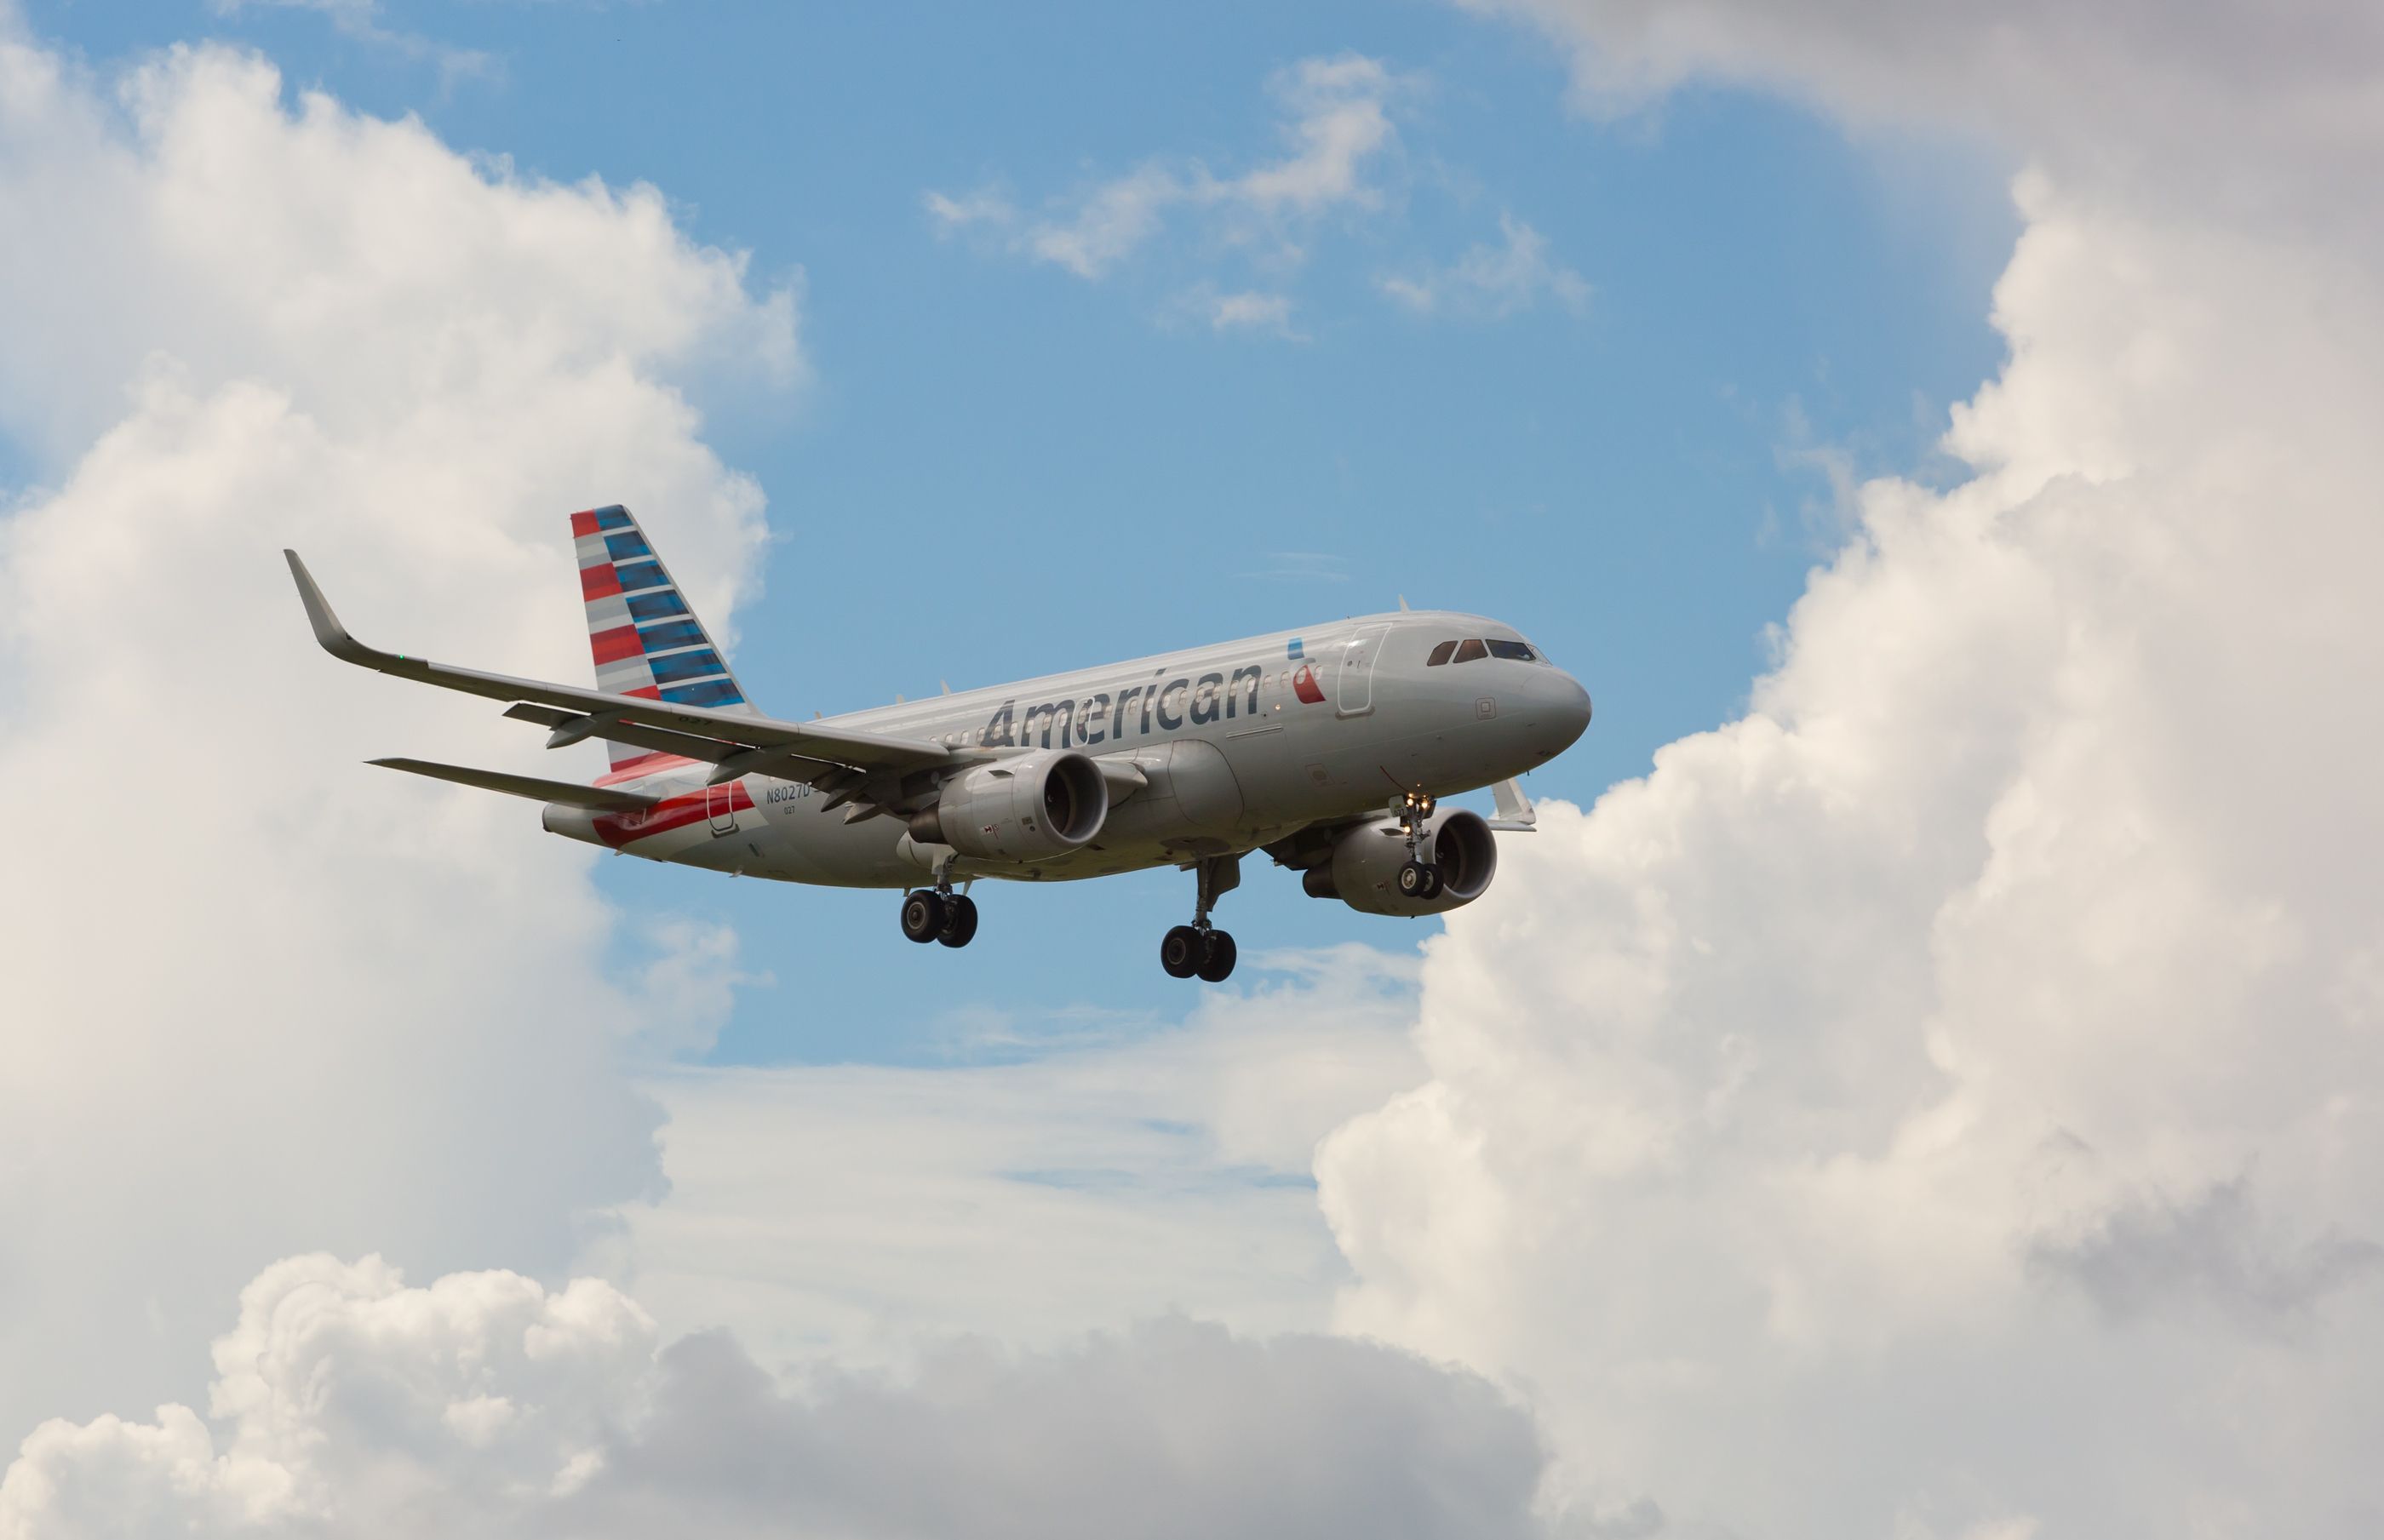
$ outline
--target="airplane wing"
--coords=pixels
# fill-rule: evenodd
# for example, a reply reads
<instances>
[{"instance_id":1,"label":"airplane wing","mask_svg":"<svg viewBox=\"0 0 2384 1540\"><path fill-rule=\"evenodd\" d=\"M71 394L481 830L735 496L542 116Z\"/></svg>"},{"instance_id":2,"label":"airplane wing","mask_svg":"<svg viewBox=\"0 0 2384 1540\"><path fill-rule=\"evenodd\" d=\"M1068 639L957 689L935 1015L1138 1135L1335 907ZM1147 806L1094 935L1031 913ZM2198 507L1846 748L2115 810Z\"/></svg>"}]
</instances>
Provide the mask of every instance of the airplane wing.
<instances>
[{"instance_id":1,"label":"airplane wing","mask_svg":"<svg viewBox=\"0 0 2384 1540\"><path fill-rule=\"evenodd\" d=\"M661 798L594 787L400 757L371 760L366 763L454 783L542 801L561 803L602 813L627 813L652 807Z\"/></svg>"},{"instance_id":2,"label":"airplane wing","mask_svg":"<svg viewBox=\"0 0 2384 1540\"><path fill-rule=\"evenodd\" d=\"M374 649L356 640L339 621L295 551L284 551L317 640L333 656L361 667L491 699L564 709L565 720L530 716L556 727L553 747L591 736L642 743L713 763L734 775L758 770L799 779L836 769L901 774L951 763L959 757L937 743L846 728L780 721L755 714L691 706L476 671Z\"/></svg>"}]
</instances>

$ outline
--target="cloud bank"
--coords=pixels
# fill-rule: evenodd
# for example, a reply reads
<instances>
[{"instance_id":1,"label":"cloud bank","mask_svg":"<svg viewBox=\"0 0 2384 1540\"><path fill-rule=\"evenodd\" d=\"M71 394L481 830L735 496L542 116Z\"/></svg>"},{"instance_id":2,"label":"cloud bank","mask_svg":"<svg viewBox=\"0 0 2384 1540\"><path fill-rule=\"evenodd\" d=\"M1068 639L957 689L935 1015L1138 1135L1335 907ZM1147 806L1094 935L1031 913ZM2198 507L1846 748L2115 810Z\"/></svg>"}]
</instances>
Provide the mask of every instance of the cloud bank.
<instances>
[{"instance_id":1,"label":"cloud bank","mask_svg":"<svg viewBox=\"0 0 2384 1540\"><path fill-rule=\"evenodd\" d=\"M689 242L652 190L533 182L450 151L416 121L379 121L284 85L265 61L221 48L178 49L102 80L0 26L1 422L42 478L0 516L0 784L19 817L0 905L10 961L0 1082L0 1423L191 1397L186 1353L242 1280L279 1255L385 1249L431 1266L563 1267L586 1239L576 1216L655 1189L657 1107L622 1074L624 1048L658 1026L702 1034L702 1011L658 1013L642 980L668 981L680 950L717 962L729 939L698 925L625 927L521 805L391 783L356 762L404 744L483 763L536 765L536 749L482 710L342 670L311 647L279 552L296 545L364 635L562 677L583 670L564 513L615 497L641 506L710 613L727 607L761 533L759 491L707 451L672 377L732 357L758 377L793 379L801 366L791 298L748 289L741 258Z\"/></svg>"},{"instance_id":2,"label":"cloud bank","mask_svg":"<svg viewBox=\"0 0 2384 1540\"><path fill-rule=\"evenodd\" d=\"M238 1325L216 1340L208 1414L168 1404L150 1421L54 1422L35 1430L0 1484L0 1540L52 1535L642 1534L1084 1537L1349 1533L1475 1540L1545 1534L1531 1507L1544 1457L1529 1418L1486 1384L1375 1346L1310 1335L1254 1342L1179 1317L1043 1354L1012 1354L975 1343L947 1346L900 1381L815 1370L788 1391L723 1335L692 1336L661 1348L652 1319L611 1285L586 1278L553 1293L513 1273L455 1273L414 1289L377 1257L348 1264L316 1255L276 1263L242 1290Z\"/></svg>"},{"instance_id":3,"label":"cloud bank","mask_svg":"<svg viewBox=\"0 0 2384 1540\"><path fill-rule=\"evenodd\" d=\"M1554 809L1508 855L1497 888L1427 946L1418 1038L1433 1074L1328 1141L1317 1165L1324 1208L1358 1275L1338 1323L1471 1364L1522 1390L1552 1426L1567 1491L1655 1500L1685 1534L2352 1535L2384 1521L2368 1451L2384 1419L2384 811L2372 788L2384 731L2384 642L2369 592L2384 547L2372 491L2384 472L2384 287L2364 217L2328 206L2384 172L2377 107L2384 40L2367 11L2223 12L1549 4L1518 6L1565 41L1602 104L1715 74L1782 86L1870 123L1902 117L1989 131L2035 165L2016 188L2027 229L1994 296L2010 362L1953 416L1944 446L1970 473L1949 491L1891 478L1856 490L1850 545L1813 577L1742 720L1673 744L1587 813ZM2216 101L2248 115L2241 140L2207 159Z\"/></svg>"}]
</instances>

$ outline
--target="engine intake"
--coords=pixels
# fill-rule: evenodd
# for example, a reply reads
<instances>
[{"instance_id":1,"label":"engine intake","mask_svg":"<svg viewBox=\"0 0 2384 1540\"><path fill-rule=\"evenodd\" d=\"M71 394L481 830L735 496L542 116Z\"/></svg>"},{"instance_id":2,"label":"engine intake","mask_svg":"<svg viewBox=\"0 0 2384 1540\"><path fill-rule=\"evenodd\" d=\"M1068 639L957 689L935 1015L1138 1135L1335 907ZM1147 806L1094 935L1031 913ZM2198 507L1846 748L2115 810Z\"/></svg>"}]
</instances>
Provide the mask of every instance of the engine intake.
<instances>
[{"instance_id":1,"label":"engine intake","mask_svg":"<svg viewBox=\"0 0 2384 1540\"><path fill-rule=\"evenodd\" d=\"M1091 758L1078 751L1045 750L975 767L946 782L936 804L908 818L913 840L948 845L971 858L1028 862L1060 856L1081 847L1099 833L1110 809L1106 780Z\"/></svg>"},{"instance_id":2,"label":"engine intake","mask_svg":"<svg viewBox=\"0 0 2384 1540\"><path fill-rule=\"evenodd\" d=\"M1465 809L1443 809L1426 821L1425 853L1440 871L1441 889L1429 900L1401 895L1397 877L1409 854L1397 820L1387 817L1347 829L1335 839L1329 860L1303 874L1303 889L1313 897L1337 899L1364 913L1413 916L1444 913L1477 900L1488 888L1496 871L1496 838L1482 816Z\"/></svg>"}]
</instances>

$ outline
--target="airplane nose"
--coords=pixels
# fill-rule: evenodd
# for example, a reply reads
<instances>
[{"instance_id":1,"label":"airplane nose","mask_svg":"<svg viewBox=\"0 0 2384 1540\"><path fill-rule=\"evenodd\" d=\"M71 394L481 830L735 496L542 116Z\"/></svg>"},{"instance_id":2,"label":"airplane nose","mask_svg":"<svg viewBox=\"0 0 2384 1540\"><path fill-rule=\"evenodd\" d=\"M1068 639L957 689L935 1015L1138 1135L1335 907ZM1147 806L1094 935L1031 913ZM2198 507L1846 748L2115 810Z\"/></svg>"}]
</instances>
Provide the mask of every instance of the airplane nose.
<instances>
[{"instance_id":1,"label":"airplane nose","mask_svg":"<svg viewBox=\"0 0 2384 1540\"><path fill-rule=\"evenodd\" d=\"M1550 751L1552 755L1571 747L1584 733L1592 719L1593 710L1591 699L1584 688L1570 676L1562 676L1558 702L1548 714L1550 724L1558 737Z\"/></svg>"},{"instance_id":2,"label":"airplane nose","mask_svg":"<svg viewBox=\"0 0 2384 1540\"><path fill-rule=\"evenodd\" d=\"M1525 697L1524 723L1530 735L1530 750L1543 760L1555 758L1579 739L1591 721L1592 710L1590 697L1577 680L1553 669L1537 670Z\"/></svg>"}]
</instances>

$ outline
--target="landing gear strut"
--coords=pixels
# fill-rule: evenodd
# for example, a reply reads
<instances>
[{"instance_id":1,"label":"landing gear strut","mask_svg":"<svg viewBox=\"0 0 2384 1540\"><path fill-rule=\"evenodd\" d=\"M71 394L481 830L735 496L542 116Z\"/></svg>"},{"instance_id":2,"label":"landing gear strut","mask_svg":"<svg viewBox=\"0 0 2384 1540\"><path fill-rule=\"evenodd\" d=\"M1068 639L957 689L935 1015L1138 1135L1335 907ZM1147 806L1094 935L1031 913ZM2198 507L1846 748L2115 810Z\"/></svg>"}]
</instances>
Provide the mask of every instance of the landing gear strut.
<instances>
[{"instance_id":1,"label":"landing gear strut","mask_svg":"<svg viewBox=\"0 0 2384 1540\"><path fill-rule=\"evenodd\" d=\"M949 860L937 869L935 888L906 892L900 916L903 935L915 943L937 941L950 948L965 947L977 932L978 913L973 900L964 892L952 892Z\"/></svg>"},{"instance_id":2,"label":"landing gear strut","mask_svg":"<svg viewBox=\"0 0 2384 1540\"><path fill-rule=\"evenodd\" d=\"M1422 790L1409 790L1392 801L1389 807L1398 825L1397 835L1407 841L1409 859L1399 869L1397 879L1399 893L1406 898L1429 900L1441 891L1442 878L1436 865L1425 858L1422 844L1436 805L1434 799Z\"/></svg>"},{"instance_id":3,"label":"landing gear strut","mask_svg":"<svg viewBox=\"0 0 2384 1540\"><path fill-rule=\"evenodd\" d=\"M1198 977L1211 983L1222 982L1231 975L1237 959L1237 948L1231 934L1213 927L1208 916L1221 895L1239 885L1239 856L1204 857L1194 863L1197 877L1196 915L1193 924L1171 928L1162 939L1161 959L1163 970L1176 978Z\"/></svg>"}]
</instances>

